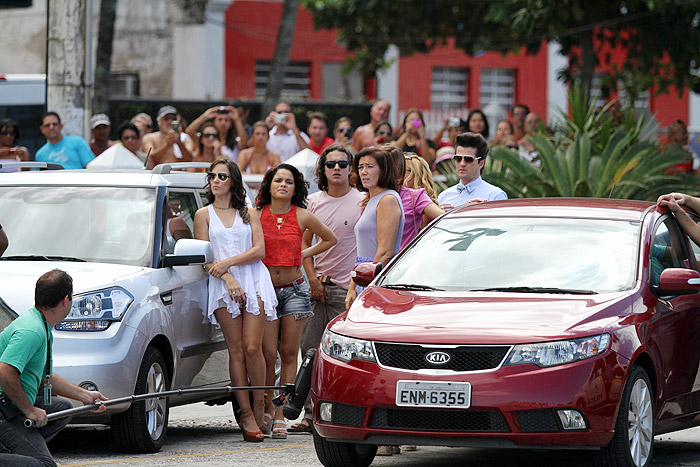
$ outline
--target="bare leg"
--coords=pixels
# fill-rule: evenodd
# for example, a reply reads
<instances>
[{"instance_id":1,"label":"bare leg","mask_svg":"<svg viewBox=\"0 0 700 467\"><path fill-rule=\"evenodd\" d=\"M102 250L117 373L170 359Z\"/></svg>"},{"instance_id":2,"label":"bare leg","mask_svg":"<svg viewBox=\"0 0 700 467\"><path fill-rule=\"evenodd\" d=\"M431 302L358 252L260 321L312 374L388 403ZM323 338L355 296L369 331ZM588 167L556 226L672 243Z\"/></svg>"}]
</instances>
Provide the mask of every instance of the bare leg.
<instances>
[{"instance_id":1,"label":"bare leg","mask_svg":"<svg viewBox=\"0 0 700 467\"><path fill-rule=\"evenodd\" d=\"M293 314L281 317L281 328L280 351L281 367L280 384L289 383L293 383L296 378L298 356L303 332L307 319L296 320ZM276 410L274 420L284 420L283 407L279 406Z\"/></svg>"},{"instance_id":2,"label":"bare leg","mask_svg":"<svg viewBox=\"0 0 700 467\"><path fill-rule=\"evenodd\" d=\"M261 386L265 385L266 374L265 363L262 347L263 336L265 320L264 305L262 300L258 299L258 303L260 312L257 316L243 311L242 344L248 376L252 386ZM262 427L263 421L263 414L265 406L264 397L264 390L253 391L253 407L256 420L258 426Z\"/></svg>"},{"instance_id":3,"label":"bare leg","mask_svg":"<svg viewBox=\"0 0 700 467\"><path fill-rule=\"evenodd\" d=\"M222 307L214 311L215 316L221 327L226 343L229 355L229 370L232 383L235 386L248 386L248 381L242 342L242 315L233 319L227 309ZM237 399L241 412L240 425L243 430L249 432L254 432L258 431L258 427L254 417L250 406L249 395L248 391L235 391L235 395Z\"/></svg>"},{"instance_id":4,"label":"bare leg","mask_svg":"<svg viewBox=\"0 0 700 467\"><path fill-rule=\"evenodd\" d=\"M272 321L266 321L264 324L263 349L265 364L265 385L275 385L276 380L275 367L277 356L279 335L280 323L280 318ZM267 392L265 412L270 414L274 413L274 407L272 401L274 395L274 391L270 390Z\"/></svg>"}]
</instances>

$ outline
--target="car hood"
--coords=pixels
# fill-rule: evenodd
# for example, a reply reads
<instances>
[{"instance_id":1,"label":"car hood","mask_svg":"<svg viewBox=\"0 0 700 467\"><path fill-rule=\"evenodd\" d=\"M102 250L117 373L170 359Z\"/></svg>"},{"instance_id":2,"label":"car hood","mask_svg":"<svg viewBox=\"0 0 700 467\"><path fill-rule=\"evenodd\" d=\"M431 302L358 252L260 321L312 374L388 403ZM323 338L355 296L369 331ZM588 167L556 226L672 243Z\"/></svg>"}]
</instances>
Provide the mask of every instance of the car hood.
<instances>
[{"instance_id":1,"label":"car hood","mask_svg":"<svg viewBox=\"0 0 700 467\"><path fill-rule=\"evenodd\" d=\"M111 286L120 278L144 270L142 266L135 266L99 263L18 261L1 261L0 266L0 298L14 311L20 315L33 307L35 285L38 278L44 273L52 269L56 268L66 271L73 279L74 294L86 292Z\"/></svg>"},{"instance_id":2,"label":"car hood","mask_svg":"<svg viewBox=\"0 0 700 467\"><path fill-rule=\"evenodd\" d=\"M567 295L493 292L418 292L393 290L370 286L355 302L345 317L333 324L333 331L353 337L399 342L438 343L503 344L528 343L595 334L619 320L619 316L629 312L631 301L629 292L595 295Z\"/></svg>"}]
</instances>

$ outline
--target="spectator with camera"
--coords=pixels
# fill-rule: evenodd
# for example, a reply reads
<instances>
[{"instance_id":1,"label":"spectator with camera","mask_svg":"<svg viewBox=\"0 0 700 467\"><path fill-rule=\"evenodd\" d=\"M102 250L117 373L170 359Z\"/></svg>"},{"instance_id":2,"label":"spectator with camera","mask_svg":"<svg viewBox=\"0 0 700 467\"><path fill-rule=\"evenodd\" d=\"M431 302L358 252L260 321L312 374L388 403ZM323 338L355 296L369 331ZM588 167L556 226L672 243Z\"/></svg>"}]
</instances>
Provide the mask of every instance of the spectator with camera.
<instances>
[{"instance_id":1,"label":"spectator with camera","mask_svg":"<svg viewBox=\"0 0 700 467\"><path fill-rule=\"evenodd\" d=\"M144 135L142 141L142 149L148 156L148 168L150 169L159 164L171 162L187 162L192 161L192 153L195 148L193 141L187 133L183 132L176 108L169 105L160 108L157 115L157 120L159 127L159 131Z\"/></svg>"},{"instance_id":2,"label":"spectator with camera","mask_svg":"<svg viewBox=\"0 0 700 467\"><path fill-rule=\"evenodd\" d=\"M313 112L309 114L309 125L307 130L310 137L309 148L320 155L323 151L326 148L334 143L333 139L327 136L328 130L328 118L323 112Z\"/></svg>"},{"instance_id":3,"label":"spectator with camera","mask_svg":"<svg viewBox=\"0 0 700 467\"><path fill-rule=\"evenodd\" d=\"M442 128L439 129L432 140L436 148L450 146L454 147L456 136L464 132L467 124L458 116L453 116L451 117L445 117ZM444 133L447 132L447 137L443 138Z\"/></svg>"},{"instance_id":4,"label":"spectator with camera","mask_svg":"<svg viewBox=\"0 0 700 467\"><path fill-rule=\"evenodd\" d=\"M352 122L350 118L346 117L341 117L335 122L333 135L335 139L335 143L340 144L351 149L352 145Z\"/></svg>"},{"instance_id":5,"label":"spectator with camera","mask_svg":"<svg viewBox=\"0 0 700 467\"><path fill-rule=\"evenodd\" d=\"M434 142L426 137L425 132L425 125L422 112L419 109L413 108L407 111L403 119L402 128L403 132L395 143L403 152L412 152L417 154L425 159L430 166L435 159L435 146Z\"/></svg>"},{"instance_id":6,"label":"spectator with camera","mask_svg":"<svg viewBox=\"0 0 700 467\"><path fill-rule=\"evenodd\" d=\"M192 122L185 131L192 139L195 147L201 147L200 142L200 136L203 130L203 125L209 122L213 124L218 134L219 147L218 151L222 155L227 157L234 162L237 161L241 150L248 146L248 139L244 123L240 116L238 109L232 106L217 106L208 109Z\"/></svg>"},{"instance_id":7,"label":"spectator with camera","mask_svg":"<svg viewBox=\"0 0 700 467\"><path fill-rule=\"evenodd\" d=\"M301 150L309 147L309 138L307 134L299 130L291 105L286 102L282 101L275 104L275 109L266 117L265 122L270 129L269 134L269 139L267 143L267 149L278 154L282 163Z\"/></svg>"}]
</instances>

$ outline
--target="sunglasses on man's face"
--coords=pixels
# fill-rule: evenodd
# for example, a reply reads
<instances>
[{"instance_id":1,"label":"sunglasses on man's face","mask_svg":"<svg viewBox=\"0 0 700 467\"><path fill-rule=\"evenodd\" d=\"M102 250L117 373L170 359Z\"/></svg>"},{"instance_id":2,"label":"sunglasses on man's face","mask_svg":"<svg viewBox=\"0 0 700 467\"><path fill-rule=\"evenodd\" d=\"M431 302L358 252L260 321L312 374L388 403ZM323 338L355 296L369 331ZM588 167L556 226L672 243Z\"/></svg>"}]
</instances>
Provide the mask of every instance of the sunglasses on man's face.
<instances>
[{"instance_id":1,"label":"sunglasses on man's face","mask_svg":"<svg viewBox=\"0 0 700 467\"><path fill-rule=\"evenodd\" d=\"M330 161L330 160L325 162L325 164L326 168L330 169L334 169L336 165L336 164L342 169L347 168L349 164L348 161Z\"/></svg>"},{"instance_id":2,"label":"sunglasses on man's face","mask_svg":"<svg viewBox=\"0 0 700 467\"><path fill-rule=\"evenodd\" d=\"M452 158L454 159L456 163L461 163L463 159L466 163L470 164L474 162L476 160L480 160L480 158L467 155L465 156L460 155L456 155Z\"/></svg>"},{"instance_id":3,"label":"sunglasses on man's face","mask_svg":"<svg viewBox=\"0 0 700 467\"><path fill-rule=\"evenodd\" d=\"M220 181L224 181L224 182L230 178L230 175L229 175L225 173L207 173L206 177L207 181L211 182L212 181L216 178L218 177Z\"/></svg>"}]
</instances>

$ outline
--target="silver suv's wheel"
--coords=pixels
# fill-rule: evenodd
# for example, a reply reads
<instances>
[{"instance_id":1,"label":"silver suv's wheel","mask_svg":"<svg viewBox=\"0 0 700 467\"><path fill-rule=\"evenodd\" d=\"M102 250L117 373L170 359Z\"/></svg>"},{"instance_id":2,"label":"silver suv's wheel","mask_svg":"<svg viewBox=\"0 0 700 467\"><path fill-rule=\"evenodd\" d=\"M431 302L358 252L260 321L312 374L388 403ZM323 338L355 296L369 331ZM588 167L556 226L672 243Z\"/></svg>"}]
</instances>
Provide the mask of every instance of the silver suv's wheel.
<instances>
[{"instance_id":1,"label":"silver suv's wheel","mask_svg":"<svg viewBox=\"0 0 700 467\"><path fill-rule=\"evenodd\" d=\"M163 445L166 437L169 408L168 399L149 399L149 400L134 402L127 411L113 416L111 423L113 437L118 449L129 452L157 452ZM153 347L148 347L146 351L139 371L134 394L140 394L167 391L170 383L164 359L161 353Z\"/></svg>"},{"instance_id":2,"label":"silver suv's wheel","mask_svg":"<svg viewBox=\"0 0 700 467\"><path fill-rule=\"evenodd\" d=\"M615 434L610 445L601 450L601 462L603 466L628 467L646 467L651 464L654 438L653 440L655 415L654 406L654 397L650 381L645 371L637 366L633 366L630 372L621 401L615 428Z\"/></svg>"}]
</instances>

